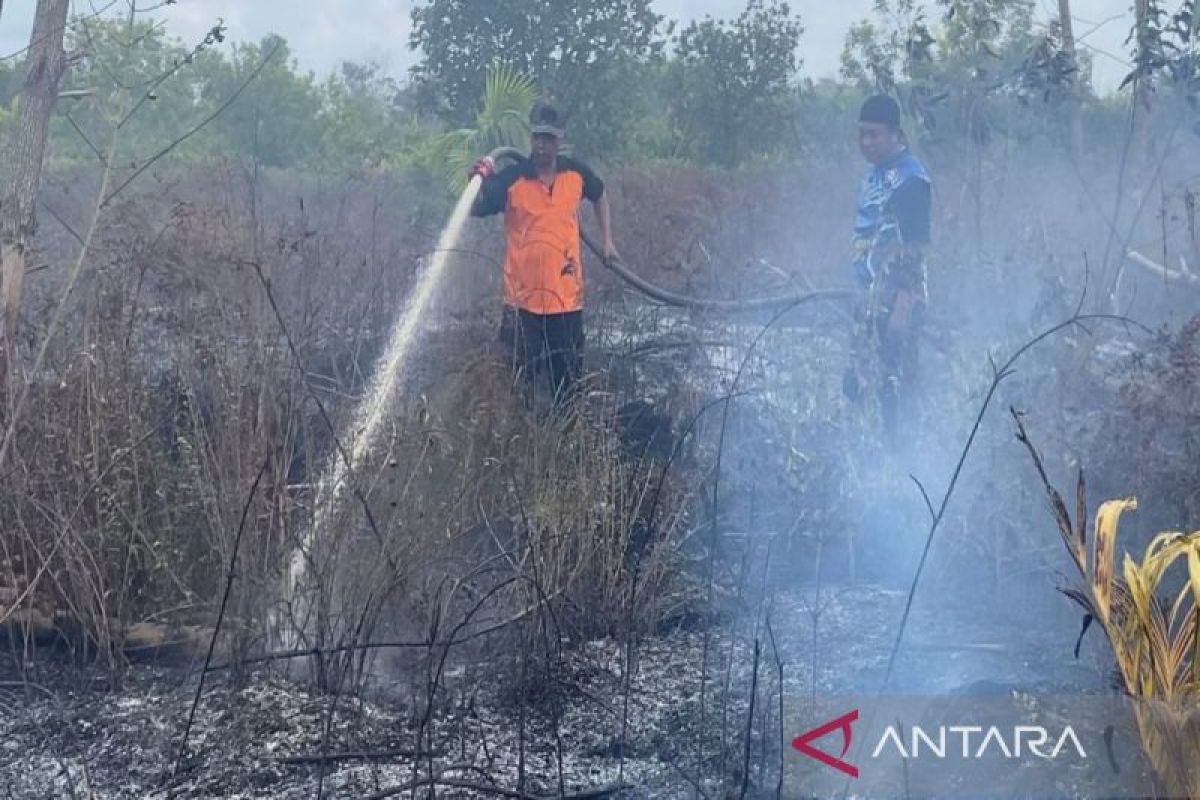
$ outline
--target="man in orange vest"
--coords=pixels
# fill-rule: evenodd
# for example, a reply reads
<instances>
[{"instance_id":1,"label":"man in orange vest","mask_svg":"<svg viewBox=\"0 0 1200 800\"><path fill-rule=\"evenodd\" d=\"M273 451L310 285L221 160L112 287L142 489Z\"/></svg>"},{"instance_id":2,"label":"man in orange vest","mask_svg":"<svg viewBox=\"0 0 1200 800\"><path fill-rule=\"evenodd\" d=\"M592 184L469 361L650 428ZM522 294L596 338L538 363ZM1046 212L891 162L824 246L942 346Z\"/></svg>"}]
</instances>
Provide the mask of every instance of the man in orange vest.
<instances>
[{"instance_id":1,"label":"man in orange vest","mask_svg":"<svg viewBox=\"0 0 1200 800\"><path fill-rule=\"evenodd\" d=\"M582 374L584 338L582 266L578 210L583 198L593 202L606 261L620 258L613 243L610 210L604 184L589 167L578 161L558 154L564 132L557 109L542 101L531 110L531 157L495 173L495 165L486 157L477 161L470 173L484 179L471 213L480 217L504 213L507 247L503 271L505 313L514 317L511 333L517 371L531 384L537 372L546 370L557 403L573 395Z\"/></svg>"}]
</instances>

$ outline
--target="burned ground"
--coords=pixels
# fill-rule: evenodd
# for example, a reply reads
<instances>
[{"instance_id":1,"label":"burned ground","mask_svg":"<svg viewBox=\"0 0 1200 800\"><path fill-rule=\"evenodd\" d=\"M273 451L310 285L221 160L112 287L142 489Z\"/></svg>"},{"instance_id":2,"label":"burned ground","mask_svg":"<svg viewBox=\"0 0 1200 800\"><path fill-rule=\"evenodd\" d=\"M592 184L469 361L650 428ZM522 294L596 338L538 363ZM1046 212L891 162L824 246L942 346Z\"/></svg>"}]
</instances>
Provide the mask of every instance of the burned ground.
<instances>
[{"instance_id":1,"label":"burned ground","mask_svg":"<svg viewBox=\"0 0 1200 800\"><path fill-rule=\"evenodd\" d=\"M384 176L335 185L287 173L264 173L251 228L244 172L219 165L131 200L103 231L100 262L69 332L57 343L16 449L22 466L3 502L8 586L23 587L40 554L54 553L34 604L52 623L72 620L76 658L16 638L4 663L1 784L15 797L270 796L367 796L431 774L515 791L523 770L529 795L569 791L613 785L622 769L630 796L680 796L740 789L755 641L759 646L757 710L751 729L751 784L770 796L780 750L774 701L781 683L787 696L878 688L930 519L914 475L936 503L943 496L992 376L990 363L1071 314L1088 269L1077 253L1106 232L1050 197L988 196L985 220L1012 235L978 240L944 193L931 269L932 308L921 433L912 449L884 455L872 420L840 395L847 350L845 309L807 306L779 320L724 318L649 305L589 261L589 391L580 419L551 421L513 396L495 337L498 242L487 222L475 226L441 293L364 498L340 524L323 589L330 601L310 646L334 651L315 676L301 660L253 663L280 646L269 637L283 559L311 517L316 483L340 432L366 386L400 302L429 249L443 208ZM1167 387L1194 383L1194 335L1168 333L1160 345L1132 326L1098 322L1054 336L1023 359L993 401L938 530L893 677L897 691L1105 689L1112 669L1098 636L1072 658L1080 617L1054 590L1068 567L1034 475L1003 411L1023 410L1057 480L1085 467L1100 497L1136 490L1180 499L1171 526L1190 522L1189 408ZM735 297L842 283L844 214L818 186L852 187L852 175L821 167L797 177L672 167L622 170L610 181L625 258L658 284L699 295ZM171 778L195 689L198 664L126 665L122 650L136 622L212 629L244 509L249 509L216 660L234 667L210 675L178 774ZM1154 325L1180 323L1187 298L1131 273L1124 297ZM300 764L282 758L419 749L435 753L432 763L395 755ZM42 243L48 259L69 251L69 238L48 225ZM51 297L59 278L48 270L37 296ZM31 327L42 324L47 301L30 305ZM1166 440L1154 420L1173 420Z\"/></svg>"}]
</instances>

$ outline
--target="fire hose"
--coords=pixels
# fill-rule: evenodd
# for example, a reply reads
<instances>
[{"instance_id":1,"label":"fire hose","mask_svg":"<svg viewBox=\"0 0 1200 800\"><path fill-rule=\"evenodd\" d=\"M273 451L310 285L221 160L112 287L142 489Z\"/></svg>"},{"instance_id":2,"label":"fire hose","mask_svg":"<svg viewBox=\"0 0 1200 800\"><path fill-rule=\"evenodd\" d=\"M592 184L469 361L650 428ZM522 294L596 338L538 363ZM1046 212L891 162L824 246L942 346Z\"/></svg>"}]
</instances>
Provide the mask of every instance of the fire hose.
<instances>
[{"instance_id":1,"label":"fire hose","mask_svg":"<svg viewBox=\"0 0 1200 800\"><path fill-rule=\"evenodd\" d=\"M779 310L809 302L855 299L862 294L855 289L827 289L791 292L773 296L728 300L701 298L680 294L657 286L630 269L619 260L606 258L602 250L590 236L581 231L581 239L605 266L634 288L653 299L671 306L729 313ZM503 158L518 162L526 160L526 156L514 147L500 147L488 154L494 164Z\"/></svg>"}]
</instances>

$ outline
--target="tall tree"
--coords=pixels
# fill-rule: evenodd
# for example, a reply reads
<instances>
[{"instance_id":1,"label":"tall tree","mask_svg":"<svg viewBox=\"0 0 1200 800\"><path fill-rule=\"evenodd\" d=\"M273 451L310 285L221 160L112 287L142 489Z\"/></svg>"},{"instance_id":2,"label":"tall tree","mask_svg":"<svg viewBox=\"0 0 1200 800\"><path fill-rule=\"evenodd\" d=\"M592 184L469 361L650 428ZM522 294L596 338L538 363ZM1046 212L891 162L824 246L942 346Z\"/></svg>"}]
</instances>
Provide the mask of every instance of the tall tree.
<instances>
[{"instance_id":1,"label":"tall tree","mask_svg":"<svg viewBox=\"0 0 1200 800\"><path fill-rule=\"evenodd\" d=\"M1017 98L1024 63L1041 40L1033 33L1033 4L1025 0L938 0L930 7L941 12L932 20L926 18L924 4L908 0L876 0L876 21L864 21L852 27L843 54L843 75L867 90L880 90L896 96L917 124L912 132L927 141L940 140L973 150L988 142L994 130L992 112Z\"/></svg>"},{"instance_id":2,"label":"tall tree","mask_svg":"<svg viewBox=\"0 0 1200 800\"><path fill-rule=\"evenodd\" d=\"M0 377L10 406L19 370L17 341L18 325L26 267L26 252L36 228L36 203L45 153L50 119L57 98L59 83L68 63L63 44L69 0L38 0L26 62L25 77L20 106L20 119L9 153L12 175L0 201L0 335L2 339Z\"/></svg>"},{"instance_id":3,"label":"tall tree","mask_svg":"<svg viewBox=\"0 0 1200 800\"><path fill-rule=\"evenodd\" d=\"M1135 14L1135 29L1134 33L1139 62L1149 54L1156 52L1154 47L1151 26L1150 4L1149 0L1135 0L1134 6ZM1150 77L1147 73L1134 83L1135 99L1139 105L1143 106L1147 105L1151 86Z\"/></svg>"},{"instance_id":4,"label":"tall tree","mask_svg":"<svg viewBox=\"0 0 1200 800\"><path fill-rule=\"evenodd\" d=\"M1072 157L1077 164L1083 151L1083 135L1082 131L1079 62L1077 55L1070 5L1070 0L1059 0L1059 17L1062 41L1062 49L1067 59L1071 71L1069 86L1072 90L1068 99L1069 146Z\"/></svg>"},{"instance_id":5,"label":"tall tree","mask_svg":"<svg viewBox=\"0 0 1200 800\"><path fill-rule=\"evenodd\" d=\"M71 104L69 121L66 114L56 114L51 125L51 163L72 160L95 163L95 147L109 140L127 102L131 86L150 90L153 100L142 106L141 112L122 123L117 162L137 161L158 150L214 107L215 103L199 103L214 61L220 61L219 53L211 52L207 43L192 49L168 35L160 24L149 21L97 18L78 21L66 35L66 50L82 54L70 69L74 84L88 87L88 95ZM204 137L194 137L183 145L180 154L198 155ZM211 144L205 152L218 152Z\"/></svg>"},{"instance_id":6,"label":"tall tree","mask_svg":"<svg viewBox=\"0 0 1200 800\"><path fill-rule=\"evenodd\" d=\"M306 162L319 152L321 144L320 118L322 101L320 87L312 73L300 70L285 39L269 34L258 43L235 44L230 60L213 60L200 96L207 102L216 104L229 97L257 71L257 76L245 89L236 103L229 107L214 123L214 132L220 136L224 145L234 152L255 154L256 160L267 166L291 166ZM269 55L269 62L261 66Z\"/></svg>"},{"instance_id":7,"label":"tall tree","mask_svg":"<svg viewBox=\"0 0 1200 800\"><path fill-rule=\"evenodd\" d=\"M533 79L543 93L553 96L569 120L568 135L579 151L593 155L615 149L623 133L636 119L644 92L638 84L641 66L661 55L665 43L660 28L663 19L652 10L652 0L564 0L534 4L523 0L423 0L413 7L410 46L423 56L411 72L425 105L455 126L470 126L481 103L488 70L502 66Z\"/></svg>"},{"instance_id":8,"label":"tall tree","mask_svg":"<svg viewBox=\"0 0 1200 800\"><path fill-rule=\"evenodd\" d=\"M675 39L676 60L672 65L671 96L672 113L691 154L719 164L735 165L755 154L765 154L778 145L781 123L785 122L791 85L798 68L797 50L802 28L799 18L793 15L787 3L776 0L750 0L740 15L732 21L709 18L689 24Z\"/></svg>"}]
</instances>

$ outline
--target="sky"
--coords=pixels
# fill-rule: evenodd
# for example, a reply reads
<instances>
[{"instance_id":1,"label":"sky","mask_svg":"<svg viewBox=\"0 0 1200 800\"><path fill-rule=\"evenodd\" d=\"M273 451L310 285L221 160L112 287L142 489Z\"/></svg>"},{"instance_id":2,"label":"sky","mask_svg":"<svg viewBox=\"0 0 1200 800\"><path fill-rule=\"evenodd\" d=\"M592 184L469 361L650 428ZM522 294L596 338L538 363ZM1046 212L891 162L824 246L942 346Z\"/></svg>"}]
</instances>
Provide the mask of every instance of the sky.
<instances>
[{"instance_id":1,"label":"sky","mask_svg":"<svg viewBox=\"0 0 1200 800\"><path fill-rule=\"evenodd\" d=\"M226 23L231 40L256 40L271 32L286 36L301 66L324 75L345 60L374 60L384 64L393 75L402 76L416 58L407 46L413 0L180 0L151 13L166 18L168 31L190 43L198 42L220 17ZM873 0L791 0L806 30L801 40L802 75L813 78L836 77L845 34L852 23L869 15L874 5ZM1131 23L1130 0L1071 0L1077 38L1094 53L1096 86L1102 91L1113 89L1128 71L1126 37ZM6 0L0 13L0 57L20 51L28 42L36 0ZM744 0L653 0L658 13L683 22L703 16L735 17L745 5ZM111 14L128 8L129 0L72 0L74 12L87 14L111 6ZM1038 19L1045 22L1057 14L1057 0L1036 0ZM140 7L159 6L163 0L135 0Z\"/></svg>"}]
</instances>

